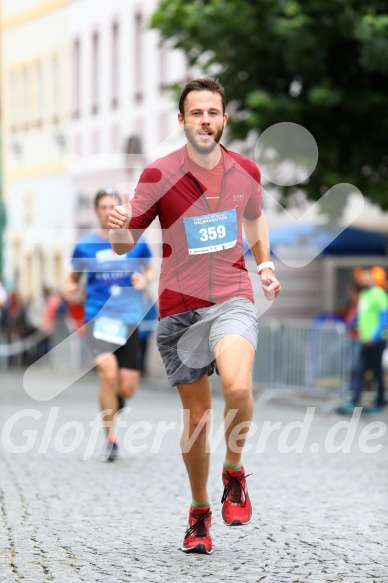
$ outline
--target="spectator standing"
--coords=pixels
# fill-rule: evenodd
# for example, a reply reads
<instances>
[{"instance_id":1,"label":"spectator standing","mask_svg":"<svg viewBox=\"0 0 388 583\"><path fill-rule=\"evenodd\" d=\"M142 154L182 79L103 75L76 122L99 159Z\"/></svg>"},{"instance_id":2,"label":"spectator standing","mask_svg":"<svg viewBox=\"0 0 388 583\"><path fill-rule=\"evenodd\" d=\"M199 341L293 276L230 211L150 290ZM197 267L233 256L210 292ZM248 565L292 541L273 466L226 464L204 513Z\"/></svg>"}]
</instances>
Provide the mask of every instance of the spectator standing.
<instances>
[{"instance_id":1,"label":"spectator standing","mask_svg":"<svg viewBox=\"0 0 388 583\"><path fill-rule=\"evenodd\" d=\"M385 391L383 375L382 358L386 346L388 315L388 297L383 288L375 284L372 268L368 267L355 269L355 278L360 290L357 312L357 327L360 344L359 358L351 380L351 401L340 405L337 410L340 413L352 413L355 407L360 405L364 383L364 378L366 370L372 370L374 380L377 386L375 405L364 411L371 413L377 413L383 410L385 403Z\"/></svg>"}]
</instances>

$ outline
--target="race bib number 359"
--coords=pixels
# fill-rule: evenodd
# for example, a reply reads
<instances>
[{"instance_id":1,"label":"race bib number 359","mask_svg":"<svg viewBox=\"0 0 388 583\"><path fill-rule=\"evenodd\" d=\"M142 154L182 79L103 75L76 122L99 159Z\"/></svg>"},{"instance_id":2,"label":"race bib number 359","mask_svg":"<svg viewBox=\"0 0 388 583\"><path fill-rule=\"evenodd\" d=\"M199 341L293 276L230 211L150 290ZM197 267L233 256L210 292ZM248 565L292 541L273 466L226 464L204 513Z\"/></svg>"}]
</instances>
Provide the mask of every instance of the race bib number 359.
<instances>
[{"instance_id":1,"label":"race bib number 359","mask_svg":"<svg viewBox=\"0 0 388 583\"><path fill-rule=\"evenodd\" d=\"M232 248L236 245L237 239L237 218L235 209L224 212L215 213L194 217L188 217L184 218L184 223L189 254L199 254L216 252Z\"/></svg>"}]
</instances>

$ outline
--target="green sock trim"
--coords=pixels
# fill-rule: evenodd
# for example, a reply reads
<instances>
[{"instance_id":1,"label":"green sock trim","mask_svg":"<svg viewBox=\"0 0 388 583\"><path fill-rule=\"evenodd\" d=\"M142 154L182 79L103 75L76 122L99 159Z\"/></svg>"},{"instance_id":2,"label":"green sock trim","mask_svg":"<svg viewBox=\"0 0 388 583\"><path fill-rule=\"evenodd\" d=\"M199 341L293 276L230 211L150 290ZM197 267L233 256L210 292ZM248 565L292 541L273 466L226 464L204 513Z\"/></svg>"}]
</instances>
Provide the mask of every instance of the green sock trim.
<instances>
[{"instance_id":1,"label":"green sock trim","mask_svg":"<svg viewBox=\"0 0 388 583\"><path fill-rule=\"evenodd\" d=\"M198 502L193 499L191 504L192 508L197 508L210 507L210 502L208 499L204 501L200 502Z\"/></svg>"},{"instance_id":2,"label":"green sock trim","mask_svg":"<svg viewBox=\"0 0 388 583\"><path fill-rule=\"evenodd\" d=\"M228 461L225 459L223 466L225 470L237 470L241 468L242 466L243 465L241 460L238 462L233 464Z\"/></svg>"}]
</instances>

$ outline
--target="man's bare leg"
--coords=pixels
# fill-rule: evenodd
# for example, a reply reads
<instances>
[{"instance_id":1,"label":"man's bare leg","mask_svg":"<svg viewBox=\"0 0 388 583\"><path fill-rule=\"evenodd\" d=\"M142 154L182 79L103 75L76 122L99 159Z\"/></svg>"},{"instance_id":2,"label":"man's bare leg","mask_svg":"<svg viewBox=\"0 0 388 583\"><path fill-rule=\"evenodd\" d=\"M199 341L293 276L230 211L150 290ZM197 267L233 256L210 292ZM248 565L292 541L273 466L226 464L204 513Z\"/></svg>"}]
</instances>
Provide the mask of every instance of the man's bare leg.
<instances>
[{"instance_id":1,"label":"man's bare leg","mask_svg":"<svg viewBox=\"0 0 388 583\"><path fill-rule=\"evenodd\" d=\"M125 368L119 368L118 373L118 395L124 399L128 399L133 396L136 390L138 384L139 376L139 371L137 370Z\"/></svg>"},{"instance_id":2,"label":"man's bare leg","mask_svg":"<svg viewBox=\"0 0 388 583\"><path fill-rule=\"evenodd\" d=\"M230 526L244 525L250 523L252 516L252 508L247 489L245 468L242 464L241 455L249 428L253 413L252 380L252 368L255 352L253 345L243 337L236 335L228 335L219 341L215 347L216 358L221 380L225 403L225 424L226 454L222 474L224 489L222 500L222 517L225 523Z\"/></svg>"},{"instance_id":3,"label":"man's bare leg","mask_svg":"<svg viewBox=\"0 0 388 583\"><path fill-rule=\"evenodd\" d=\"M189 384L182 384L178 386L183 408L184 418L184 427L181 442L182 454L189 478L193 500L197 502L202 502L208 500L207 485L209 470L210 456L210 452L207 446L207 434L210 422L211 392L207 374L199 380ZM199 428L198 436L190 447L188 447L188 441L193 434Z\"/></svg>"},{"instance_id":4,"label":"man's bare leg","mask_svg":"<svg viewBox=\"0 0 388 583\"><path fill-rule=\"evenodd\" d=\"M95 359L100 381L100 391L99 395L100 411L107 411L104 415L103 419L107 438L115 439L114 418L117 412L118 403L117 401L118 379L118 367L117 360L114 354L105 353L100 355Z\"/></svg>"},{"instance_id":5,"label":"man's bare leg","mask_svg":"<svg viewBox=\"0 0 388 583\"><path fill-rule=\"evenodd\" d=\"M249 429L249 424L252 419L254 407L252 393L252 370L255 353L253 345L244 337L237 335L228 335L217 342L214 351L220 376L225 403L224 417L227 417L229 412L237 411L235 415L231 417L231 421L225 430L226 448L226 460L233 465L241 460L241 450L245 443L246 435ZM246 423L246 428L239 431L239 439L233 439L233 430L242 422Z\"/></svg>"}]
</instances>

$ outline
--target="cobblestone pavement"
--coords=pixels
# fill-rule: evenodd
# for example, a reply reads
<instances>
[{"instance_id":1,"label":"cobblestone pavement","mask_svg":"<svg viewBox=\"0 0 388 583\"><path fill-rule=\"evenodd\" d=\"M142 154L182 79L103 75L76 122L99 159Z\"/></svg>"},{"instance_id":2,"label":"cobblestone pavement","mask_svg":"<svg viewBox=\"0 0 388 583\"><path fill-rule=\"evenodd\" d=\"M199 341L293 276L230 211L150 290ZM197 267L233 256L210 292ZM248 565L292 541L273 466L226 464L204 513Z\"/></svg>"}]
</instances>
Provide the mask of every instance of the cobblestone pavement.
<instances>
[{"instance_id":1,"label":"cobblestone pavement","mask_svg":"<svg viewBox=\"0 0 388 583\"><path fill-rule=\"evenodd\" d=\"M40 402L29 398L23 390L21 374L1 371L0 420L2 431L0 454L0 581L6 583L20 582L47 583L110 582L226 581L278 583L285 582L388 582L388 458L387 413L370 419L363 415L356 424L350 452L330 453L326 448L340 445L348 431L334 424L350 421L319 409L310 411L313 415L302 453L284 450L296 444L303 432L291 422L305 422L306 407L279 401L257 402L254 420L258 431L247 440L253 448L244 455L246 470L254 473L248 480L254 511L253 521L249 526L229 528L223 525L220 514L221 483L220 472L224 454L222 440L212 455L210 489L213 508L213 536L215 551L212 556L184 555L179 549L185 529L190 498L188 484L179 450L180 410L178 396L161 381L143 384L122 417L120 460L113 464L101 463L99 458L103 444L103 433L99 432L95 447L91 438L94 430L90 425L97 415L97 376L89 374L52 401ZM213 400L214 414L213 444L217 443L217 430L222 420L222 399L216 395ZM381 445L378 452L366 453L360 448L368 430L368 447ZM42 383L56 383L55 374L42 370ZM273 429L266 443L263 435L271 422ZM18 447L30 450L23 453L9 451Z\"/></svg>"}]
</instances>

